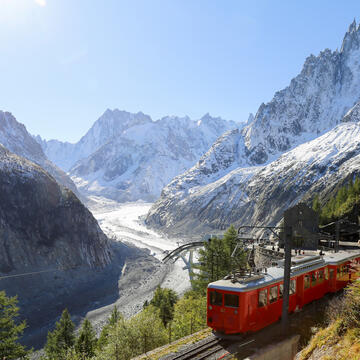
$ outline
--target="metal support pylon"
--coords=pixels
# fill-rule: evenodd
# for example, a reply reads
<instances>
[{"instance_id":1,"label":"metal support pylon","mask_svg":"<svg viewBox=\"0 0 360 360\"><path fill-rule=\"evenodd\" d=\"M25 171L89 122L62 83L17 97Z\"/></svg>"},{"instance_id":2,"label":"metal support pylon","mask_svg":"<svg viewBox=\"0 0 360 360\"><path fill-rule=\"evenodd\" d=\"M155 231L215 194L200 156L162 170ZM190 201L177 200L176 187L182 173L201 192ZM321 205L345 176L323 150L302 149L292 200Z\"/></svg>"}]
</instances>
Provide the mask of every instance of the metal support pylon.
<instances>
[{"instance_id":1,"label":"metal support pylon","mask_svg":"<svg viewBox=\"0 0 360 360\"><path fill-rule=\"evenodd\" d=\"M193 267L194 263L193 260L193 256L194 250L192 249L191 248L188 252L188 258L187 260L184 254L180 254L181 259L182 259L185 264L186 265L182 268L185 270L187 269L188 271L190 280L192 280Z\"/></svg>"}]
</instances>

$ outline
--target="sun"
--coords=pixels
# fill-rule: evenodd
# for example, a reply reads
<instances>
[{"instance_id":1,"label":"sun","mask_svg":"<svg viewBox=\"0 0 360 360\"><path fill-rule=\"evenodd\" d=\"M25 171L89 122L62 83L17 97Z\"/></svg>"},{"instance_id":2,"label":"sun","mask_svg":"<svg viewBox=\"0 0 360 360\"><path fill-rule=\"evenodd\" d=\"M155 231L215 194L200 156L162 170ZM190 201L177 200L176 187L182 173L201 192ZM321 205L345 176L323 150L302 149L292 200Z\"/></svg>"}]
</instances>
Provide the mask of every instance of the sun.
<instances>
[{"instance_id":1,"label":"sun","mask_svg":"<svg viewBox=\"0 0 360 360\"><path fill-rule=\"evenodd\" d=\"M0 25L3 24L16 26L20 24L26 23L31 16L34 7L40 7L44 8L47 4L47 0L0 0Z\"/></svg>"},{"instance_id":2,"label":"sun","mask_svg":"<svg viewBox=\"0 0 360 360\"><path fill-rule=\"evenodd\" d=\"M34 0L36 4L42 7L45 7L47 5L47 1L45 0Z\"/></svg>"}]
</instances>

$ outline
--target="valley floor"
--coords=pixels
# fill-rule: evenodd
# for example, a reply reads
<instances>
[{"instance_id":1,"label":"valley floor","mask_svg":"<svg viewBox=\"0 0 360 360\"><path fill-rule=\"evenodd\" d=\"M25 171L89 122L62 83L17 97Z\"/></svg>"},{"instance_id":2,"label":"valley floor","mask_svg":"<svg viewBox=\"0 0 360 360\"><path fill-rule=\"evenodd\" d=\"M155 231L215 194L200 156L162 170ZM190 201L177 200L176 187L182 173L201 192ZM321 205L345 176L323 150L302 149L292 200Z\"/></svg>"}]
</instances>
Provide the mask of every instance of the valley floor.
<instances>
[{"instance_id":1,"label":"valley floor","mask_svg":"<svg viewBox=\"0 0 360 360\"><path fill-rule=\"evenodd\" d=\"M144 218L152 204L143 202L121 203L98 197L91 197L88 206L104 232L112 239L123 242L142 249L146 249L154 257L154 261L158 264L156 272L151 272L141 279L137 278L139 273L143 274L145 273L137 271L143 266L139 263L124 264L123 275L119 281L119 291L120 297L115 303L123 314L127 317L134 315L141 310L143 305L146 300L151 300L154 291L158 285L173 289L180 295L190 288L190 283L188 271L183 269L184 263L179 260L175 263L166 265L161 263L161 260L165 255L164 251L175 249L182 240L176 239L170 239L145 227ZM98 329L107 317L107 315L115 304L91 311L87 316Z\"/></svg>"}]
</instances>

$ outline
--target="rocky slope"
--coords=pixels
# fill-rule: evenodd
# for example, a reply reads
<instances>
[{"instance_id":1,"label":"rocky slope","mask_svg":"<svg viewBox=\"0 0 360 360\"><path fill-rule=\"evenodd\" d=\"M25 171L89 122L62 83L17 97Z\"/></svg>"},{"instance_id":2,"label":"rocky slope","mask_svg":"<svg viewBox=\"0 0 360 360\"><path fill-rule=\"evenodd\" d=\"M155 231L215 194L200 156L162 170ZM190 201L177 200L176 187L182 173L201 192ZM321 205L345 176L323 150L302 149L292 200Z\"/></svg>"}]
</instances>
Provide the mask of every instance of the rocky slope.
<instances>
[{"instance_id":1,"label":"rocky slope","mask_svg":"<svg viewBox=\"0 0 360 360\"><path fill-rule=\"evenodd\" d=\"M252 224L275 225L281 218L284 210L302 200L313 196L321 191L325 190L324 194L332 192L335 187L350 175L359 172L360 150L360 118L357 111L359 105L357 104L344 116L344 121L328 132L314 140L305 143L282 155L276 160L264 166L237 166L233 163L240 163L236 156L238 152L231 147L232 141L231 133L224 137L220 143L233 150L221 159L231 159L223 167L217 159L225 151L216 152L219 144L215 144L199 163L183 175L177 177L163 190L161 198L154 204L147 217L147 223L170 233L193 233L227 228L230 224Z\"/></svg>"},{"instance_id":2,"label":"rocky slope","mask_svg":"<svg viewBox=\"0 0 360 360\"><path fill-rule=\"evenodd\" d=\"M31 161L39 165L53 176L59 184L61 184L67 187L76 193L77 193L76 186L67 174L48 160L41 147L27 131L24 125L18 122L11 113L0 111L0 144L1 144L14 153Z\"/></svg>"},{"instance_id":3,"label":"rocky slope","mask_svg":"<svg viewBox=\"0 0 360 360\"><path fill-rule=\"evenodd\" d=\"M58 141L45 141L38 137L37 138L49 158L64 169L69 169L71 176L82 193L89 195L101 195L121 202L139 200L153 201L158 198L163 187L174 177L194 165L199 158L203 155L215 140L227 130L236 128L238 125L233 122L211 117L208 113L198 121L194 121L187 117L166 117L154 122L150 117L141 113L133 114L117 110L107 110L95 123L85 136L77 144L62 143Z\"/></svg>"},{"instance_id":4,"label":"rocky slope","mask_svg":"<svg viewBox=\"0 0 360 360\"><path fill-rule=\"evenodd\" d=\"M0 272L5 273L14 271L53 266L73 267L85 265L91 267L102 267L110 262L110 250L107 238L102 232L94 218L69 189L61 186L46 172L40 167L12 153L0 145L0 227L1 231L0 242Z\"/></svg>"},{"instance_id":5,"label":"rocky slope","mask_svg":"<svg viewBox=\"0 0 360 360\"><path fill-rule=\"evenodd\" d=\"M110 279L110 273L105 270L118 265L110 263L112 258L121 263L121 254L113 251L107 238L92 215L69 189L58 184L53 177L37 165L12 153L0 145L0 274L1 288L9 295L18 295L22 314L28 320L29 326L26 332L26 337L40 335L40 342L46 333L43 327L59 315L60 311L67 306L79 309L89 305L94 297L101 297L98 293L107 281L99 277L106 275ZM99 289L93 288L100 280ZM30 344L35 345L36 341Z\"/></svg>"}]
</instances>

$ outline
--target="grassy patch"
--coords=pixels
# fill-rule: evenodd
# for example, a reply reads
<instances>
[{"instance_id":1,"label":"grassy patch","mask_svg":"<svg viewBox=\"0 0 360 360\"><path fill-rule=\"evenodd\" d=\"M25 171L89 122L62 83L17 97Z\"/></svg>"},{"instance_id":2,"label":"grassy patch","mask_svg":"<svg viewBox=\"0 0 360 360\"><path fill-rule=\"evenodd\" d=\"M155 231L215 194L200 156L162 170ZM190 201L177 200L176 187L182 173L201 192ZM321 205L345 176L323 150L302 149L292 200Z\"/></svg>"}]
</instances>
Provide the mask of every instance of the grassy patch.
<instances>
[{"instance_id":1,"label":"grassy patch","mask_svg":"<svg viewBox=\"0 0 360 360\"><path fill-rule=\"evenodd\" d=\"M188 344L194 344L199 341L204 339L210 335L212 331L212 328L207 328L198 332L178 340L173 342L170 344L164 346L142 355L136 358L138 360L148 359L149 360L156 360L162 357L171 353L175 353L179 351L181 346Z\"/></svg>"}]
</instances>

